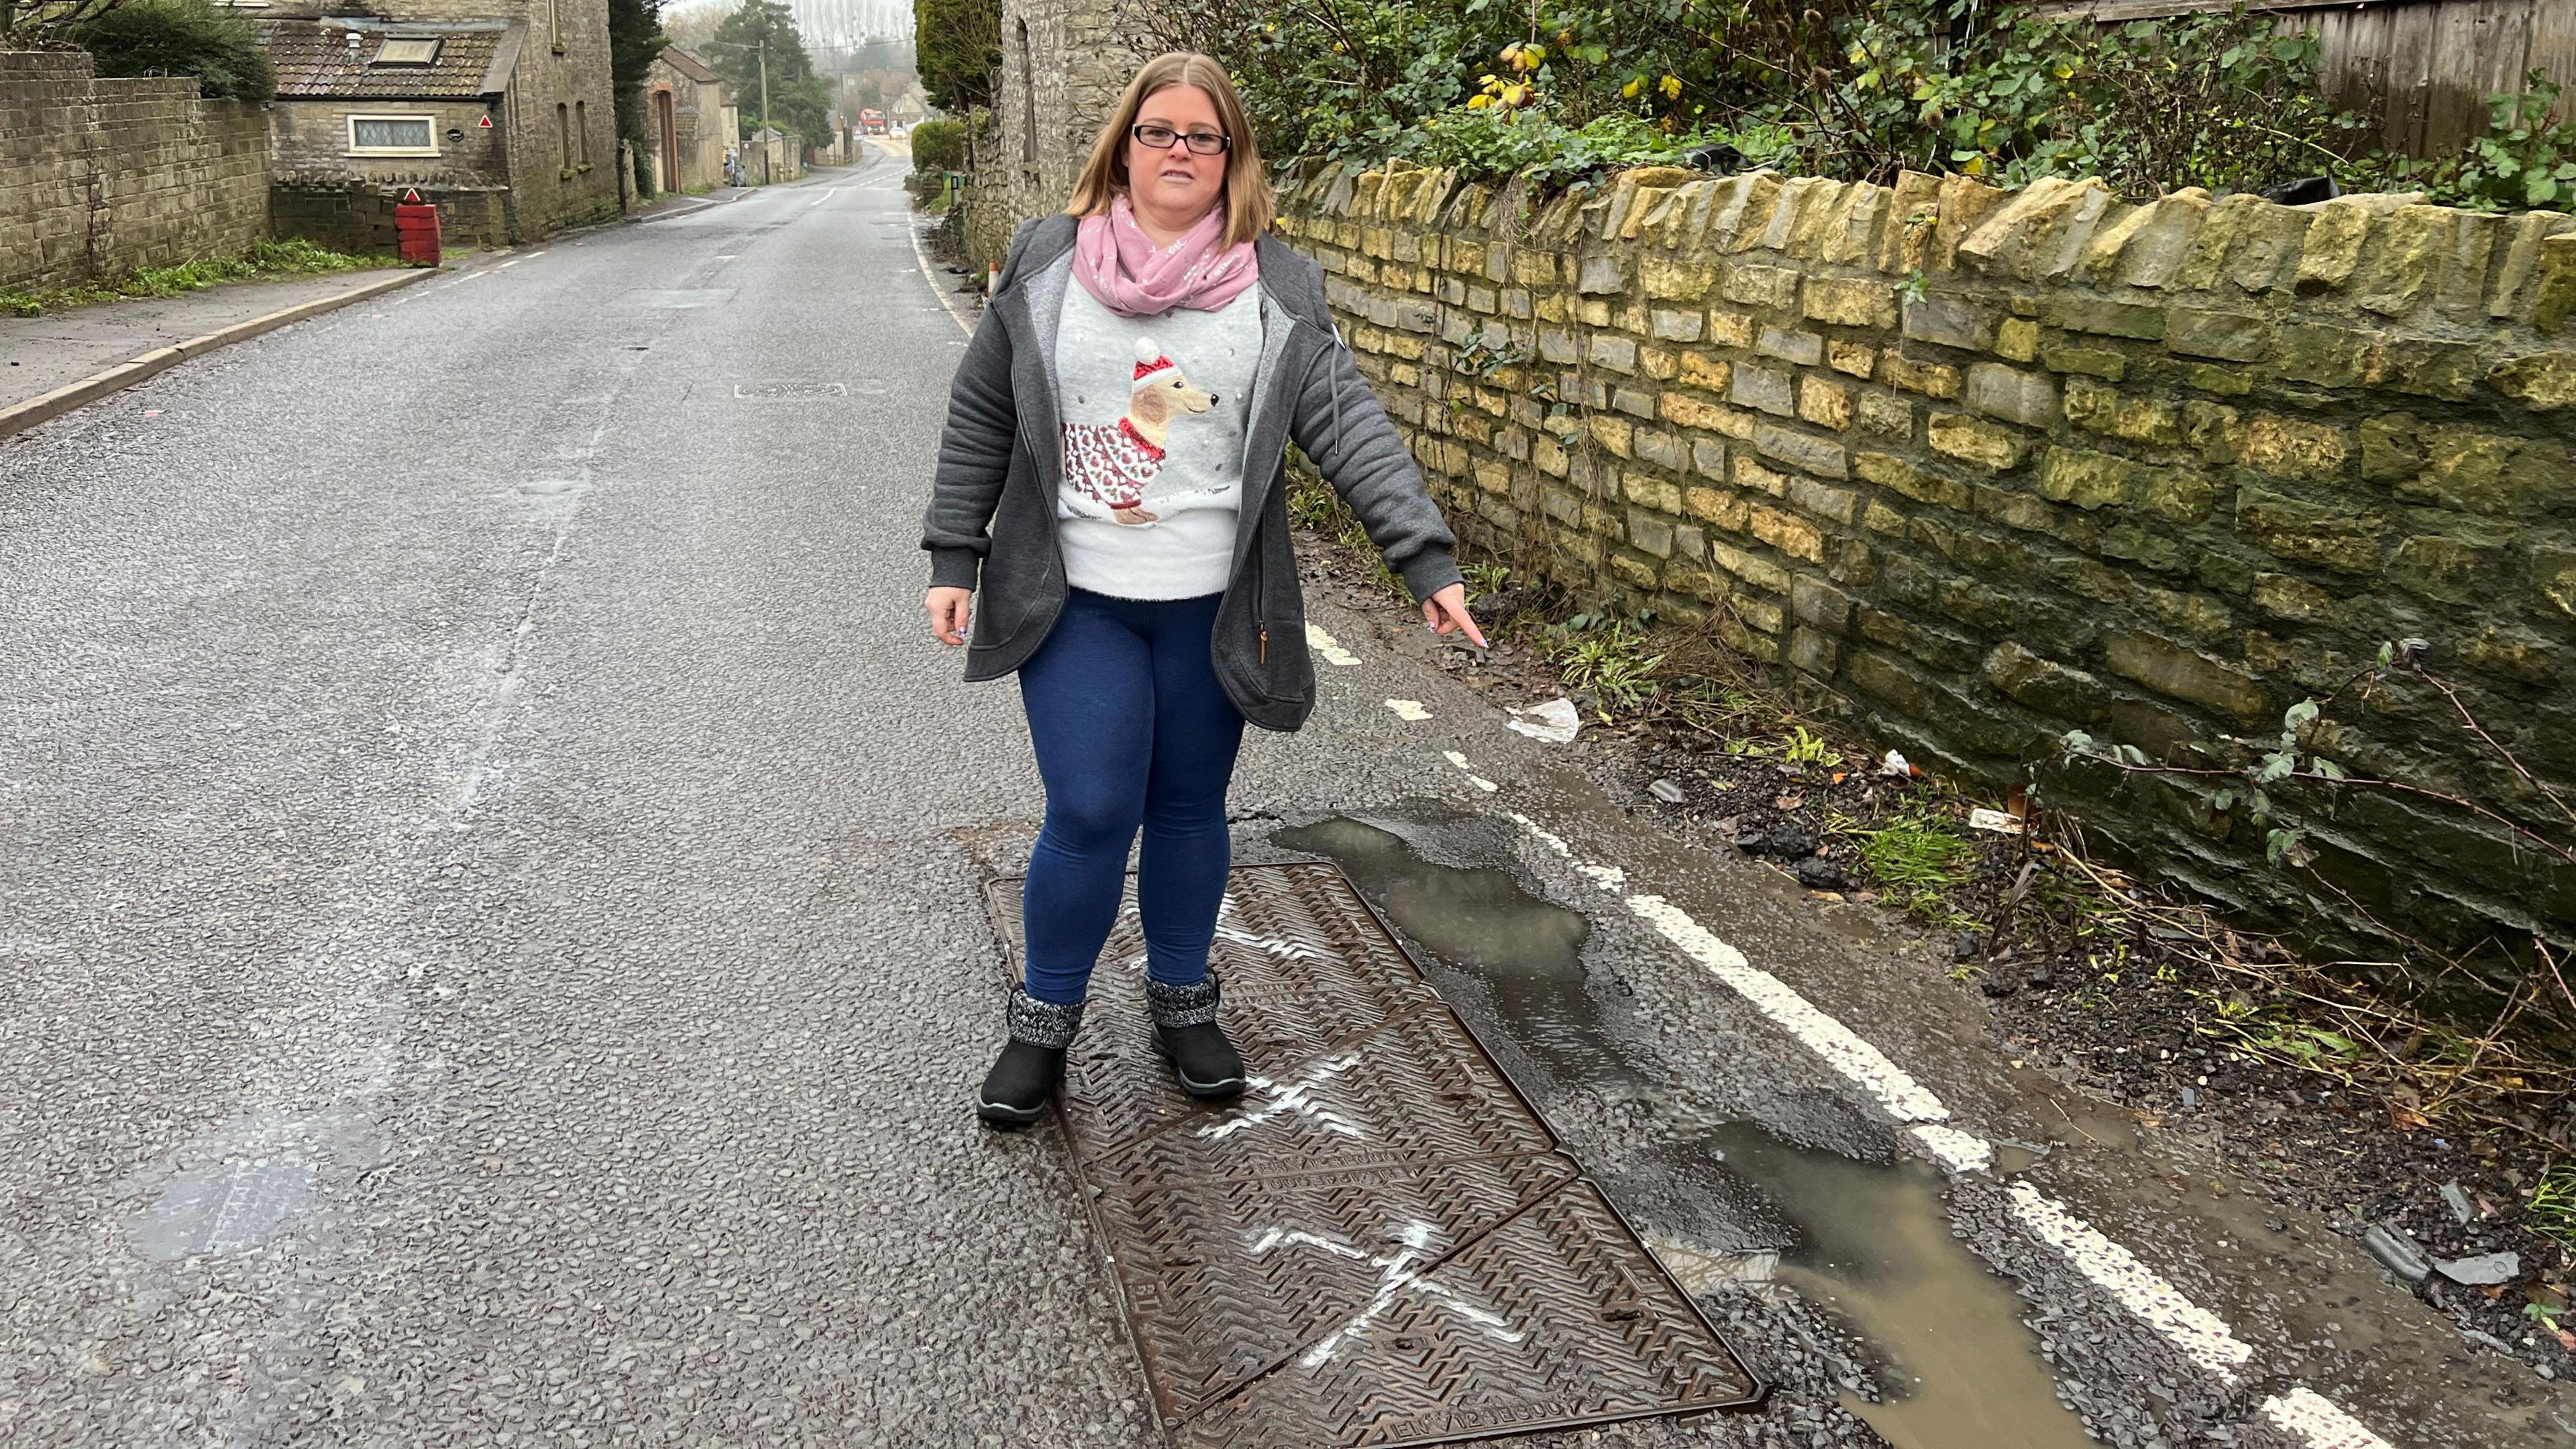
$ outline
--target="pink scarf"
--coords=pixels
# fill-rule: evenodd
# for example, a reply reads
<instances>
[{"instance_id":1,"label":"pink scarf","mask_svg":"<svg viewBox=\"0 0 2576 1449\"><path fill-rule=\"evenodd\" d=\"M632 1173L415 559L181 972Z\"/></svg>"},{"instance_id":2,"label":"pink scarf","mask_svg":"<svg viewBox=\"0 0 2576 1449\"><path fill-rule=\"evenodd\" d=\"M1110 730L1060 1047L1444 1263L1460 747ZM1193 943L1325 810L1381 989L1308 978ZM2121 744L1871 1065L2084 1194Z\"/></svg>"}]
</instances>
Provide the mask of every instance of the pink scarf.
<instances>
[{"instance_id":1,"label":"pink scarf","mask_svg":"<svg viewBox=\"0 0 2576 1449\"><path fill-rule=\"evenodd\" d=\"M1169 248L1158 248L1137 224L1128 198L1120 195L1107 216L1093 215L1080 220L1074 263L1075 278L1100 304L1125 317L1158 315L1178 307L1209 311L1224 307L1258 280L1258 263L1252 242L1222 248L1219 242L1227 222L1225 206L1215 206Z\"/></svg>"}]
</instances>

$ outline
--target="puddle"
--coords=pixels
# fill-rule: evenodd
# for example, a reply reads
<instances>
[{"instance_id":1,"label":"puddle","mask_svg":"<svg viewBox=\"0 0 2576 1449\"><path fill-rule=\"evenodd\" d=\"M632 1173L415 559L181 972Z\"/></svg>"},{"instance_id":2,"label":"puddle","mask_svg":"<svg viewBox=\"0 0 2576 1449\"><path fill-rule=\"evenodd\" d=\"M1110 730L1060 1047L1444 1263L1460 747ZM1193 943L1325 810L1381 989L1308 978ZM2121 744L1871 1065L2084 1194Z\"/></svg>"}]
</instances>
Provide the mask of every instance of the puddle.
<instances>
[{"instance_id":1,"label":"puddle","mask_svg":"<svg viewBox=\"0 0 2576 1449\"><path fill-rule=\"evenodd\" d=\"M1642 1078L1623 1046L1608 1035L1586 990L1581 951L1590 931L1585 917L1528 894L1505 870L1443 866L1424 859L1400 836L1355 820L1339 817L1275 833L1269 839L1283 848L1329 857L1338 863L1366 898L1449 972L1478 986L1511 1040L1552 1076L1566 1083L1634 1083Z\"/></svg>"},{"instance_id":2,"label":"puddle","mask_svg":"<svg viewBox=\"0 0 2576 1449\"><path fill-rule=\"evenodd\" d=\"M2057 1395L2019 1296L1953 1237L1940 1171L1916 1159L1880 1166L1828 1151L1791 1147L1750 1124L1727 1124L1672 1142L1638 1144L1639 1165L1604 1177L1604 1185L1680 1282L1696 1293L1727 1283L1778 1284L1824 1306L1869 1341L1881 1360L1886 1403L1844 1402L1896 1449L2087 1449L2093 1442ZM1582 915L1531 896L1504 870L1443 866L1423 859L1400 835L1338 816L1269 837L1279 847L1331 857L1397 927L1431 953L1441 988L1481 992L1506 1035L1545 1070L1573 1084L1650 1082L1632 1049L1615 1039L1586 991L1581 952L1590 931ZM2037 1154L2015 1147L2010 1168L2026 1167Z\"/></svg>"},{"instance_id":3,"label":"puddle","mask_svg":"<svg viewBox=\"0 0 2576 1449\"><path fill-rule=\"evenodd\" d=\"M1939 1170L1913 1159L1886 1166L1786 1145L1751 1125L1734 1124L1655 1149L1656 1164L1624 1175L1621 1187L1635 1187L1639 1228L1684 1254L1676 1275L1704 1281L1774 1279L1832 1310L1882 1354L1886 1402L1869 1404L1847 1396L1844 1405L1897 1449L2085 1449L2093 1442L2055 1394L2054 1379L2022 1317L2027 1305L1952 1236ZM1739 1206L1748 1185L1789 1230L1766 1246L1745 1241L1766 1231Z\"/></svg>"}]
</instances>

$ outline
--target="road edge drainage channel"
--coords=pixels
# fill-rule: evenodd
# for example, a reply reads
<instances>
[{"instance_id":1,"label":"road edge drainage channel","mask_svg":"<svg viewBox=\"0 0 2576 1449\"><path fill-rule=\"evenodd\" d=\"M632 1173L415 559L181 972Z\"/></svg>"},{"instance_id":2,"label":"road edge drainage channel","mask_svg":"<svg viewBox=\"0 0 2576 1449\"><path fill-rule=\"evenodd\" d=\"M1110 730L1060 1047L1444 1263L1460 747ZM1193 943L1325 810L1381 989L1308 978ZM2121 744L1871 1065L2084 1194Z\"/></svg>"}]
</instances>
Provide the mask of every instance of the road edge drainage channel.
<instances>
[{"instance_id":1,"label":"road edge drainage channel","mask_svg":"<svg viewBox=\"0 0 2576 1449\"><path fill-rule=\"evenodd\" d=\"M1285 1443L1397 1449L1759 1405L1766 1390L1546 1126L1336 865L1297 862L1234 869L1211 958L1226 986L1227 1024L1245 1055L1251 1088L1239 1101L1210 1108L1181 1094L1150 1047L1141 987L1144 948L1130 897L1104 951L1085 1031L1070 1055L1058 1112L1167 1436L1176 1449L1263 1449ZM1009 972L1019 972L1019 876L992 881L987 897Z\"/></svg>"}]
</instances>

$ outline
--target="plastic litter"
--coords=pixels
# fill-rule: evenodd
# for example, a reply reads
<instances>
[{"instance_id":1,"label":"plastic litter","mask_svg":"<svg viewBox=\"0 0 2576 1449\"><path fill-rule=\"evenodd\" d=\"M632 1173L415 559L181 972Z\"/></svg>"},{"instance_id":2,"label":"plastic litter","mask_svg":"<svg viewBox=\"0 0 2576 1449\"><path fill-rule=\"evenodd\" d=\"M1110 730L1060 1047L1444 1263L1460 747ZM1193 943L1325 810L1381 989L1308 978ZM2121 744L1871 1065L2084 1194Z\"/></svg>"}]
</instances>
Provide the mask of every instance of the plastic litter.
<instances>
[{"instance_id":1,"label":"plastic litter","mask_svg":"<svg viewBox=\"0 0 2576 1449\"><path fill-rule=\"evenodd\" d=\"M2467 1286L2490 1286L2510 1283L2520 1276L2520 1261L2517 1252L2503 1251L2452 1260L2437 1260L2434 1266L2445 1279Z\"/></svg>"},{"instance_id":2,"label":"plastic litter","mask_svg":"<svg viewBox=\"0 0 2576 1449\"><path fill-rule=\"evenodd\" d=\"M1510 709L1509 729L1546 743L1565 744L1573 742L1580 730L1582 723L1579 713L1571 700L1561 697L1535 706Z\"/></svg>"},{"instance_id":3,"label":"plastic litter","mask_svg":"<svg viewBox=\"0 0 2576 1449\"><path fill-rule=\"evenodd\" d=\"M1647 787L1650 794L1659 800L1676 805L1684 803L1687 798L1684 788L1673 780L1665 778L1652 781Z\"/></svg>"},{"instance_id":4,"label":"plastic litter","mask_svg":"<svg viewBox=\"0 0 2576 1449\"><path fill-rule=\"evenodd\" d=\"M2383 1224L2375 1224L2364 1233L2362 1243L2366 1250L2405 1285L2411 1289L2421 1284L2432 1275L2433 1264L2417 1243L2402 1230Z\"/></svg>"},{"instance_id":5,"label":"plastic litter","mask_svg":"<svg viewBox=\"0 0 2576 1449\"><path fill-rule=\"evenodd\" d=\"M1973 829L2012 835L2023 834L2023 823L2006 812L1985 808L1977 808L1970 812L1967 823Z\"/></svg>"},{"instance_id":6,"label":"plastic litter","mask_svg":"<svg viewBox=\"0 0 2576 1449\"><path fill-rule=\"evenodd\" d=\"M2459 1223L2465 1225L2473 1221L2475 1213L2472 1203L2458 1182L2452 1181L2444 1184L2440 1191L2440 1195Z\"/></svg>"}]
</instances>

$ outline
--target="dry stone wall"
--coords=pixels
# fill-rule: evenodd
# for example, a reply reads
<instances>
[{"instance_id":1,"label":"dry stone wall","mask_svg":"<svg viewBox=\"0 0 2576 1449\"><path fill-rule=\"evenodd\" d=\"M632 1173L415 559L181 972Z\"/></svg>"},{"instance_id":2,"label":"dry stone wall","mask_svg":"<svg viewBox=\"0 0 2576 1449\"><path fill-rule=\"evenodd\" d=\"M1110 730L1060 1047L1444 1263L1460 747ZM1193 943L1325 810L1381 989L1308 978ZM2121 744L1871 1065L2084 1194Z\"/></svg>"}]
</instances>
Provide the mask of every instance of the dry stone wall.
<instances>
[{"instance_id":1,"label":"dry stone wall","mask_svg":"<svg viewBox=\"0 0 2576 1449\"><path fill-rule=\"evenodd\" d=\"M195 79L98 79L84 52L0 52L0 288L58 285L116 277L135 269L239 252L269 235L267 126L259 107L231 101L199 99Z\"/></svg>"},{"instance_id":2,"label":"dry stone wall","mask_svg":"<svg viewBox=\"0 0 2576 1449\"><path fill-rule=\"evenodd\" d=\"M2188 191L2132 207L2091 181L2002 192L1964 179L1906 175L1893 188L1760 173L1717 179L1644 169L1546 201L1397 164L1384 173L1307 169L1283 185L1284 230L1322 264L1343 329L1469 542L1592 597L1711 627L1735 648L1914 759L2004 783L2040 764L2048 793L2152 865L2246 910L2471 938L2497 925L2576 938L2576 875L2474 813L2405 794L2353 788L2284 802L2315 810L2313 873L2265 866L2266 828L2175 783L2101 766L2048 764L2068 730L2133 745L2154 761L2221 769L2279 730L2288 705L2343 688L2390 640L2430 640L2427 662L2539 780L2576 799L2576 217L2479 215L2370 196L2299 208ZM2346 770L2466 796L2564 837L2567 821L2469 733L2434 690L2389 686L2336 698L2316 745Z\"/></svg>"}]
</instances>

